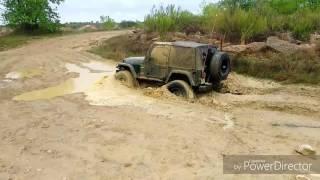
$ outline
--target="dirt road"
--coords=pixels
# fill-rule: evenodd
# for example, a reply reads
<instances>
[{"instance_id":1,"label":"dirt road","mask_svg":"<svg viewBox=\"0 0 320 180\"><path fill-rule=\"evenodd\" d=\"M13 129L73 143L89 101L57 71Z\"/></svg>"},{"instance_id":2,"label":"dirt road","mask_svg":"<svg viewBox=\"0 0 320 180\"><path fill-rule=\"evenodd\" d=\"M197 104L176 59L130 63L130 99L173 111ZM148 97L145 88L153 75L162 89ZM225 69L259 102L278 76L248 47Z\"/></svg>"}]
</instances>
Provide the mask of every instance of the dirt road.
<instances>
[{"instance_id":1,"label":"dirt road","mask_svg":"<svg viewBox=\"0 0 320 180\"><path fill-rule=\"evenodd\" d=\"M255 79L233 74L226 84L225 93L213 93L201 94L194 103L175 98L160 89L151 88L127 89L113 80L114 62L104 60L85 51L100 41L125 32L100 32L95 33L80 34L35 41L23 47L0 53L0 180L15 179L63 180L96 179L220 179L295 179L295 175L223 175L222 155L295 155L294 149L299 144L309 144L320 151L320 88L298 85L283 85L268 81Z\"/></svg>"}]
</instances>

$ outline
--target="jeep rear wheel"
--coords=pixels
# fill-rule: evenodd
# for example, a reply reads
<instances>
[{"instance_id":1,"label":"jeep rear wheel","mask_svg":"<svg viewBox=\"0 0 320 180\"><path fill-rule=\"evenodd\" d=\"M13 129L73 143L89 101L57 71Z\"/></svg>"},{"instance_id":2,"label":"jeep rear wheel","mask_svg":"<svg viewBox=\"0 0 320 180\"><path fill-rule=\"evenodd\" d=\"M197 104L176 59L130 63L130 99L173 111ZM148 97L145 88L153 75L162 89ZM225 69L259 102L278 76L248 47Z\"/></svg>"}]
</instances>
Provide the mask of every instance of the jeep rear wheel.
<instances>
[{"instance_id":1,"label":"jeep rear wheel","mask_svg":"<svg viewBox=\"0 0 320 180\"><path fill-rule=\"evenodd\" d=\"M172 81L167 84L166 87L169 91L177 96L186 98L187 99L194 99L195 97L193 90L189 84L184 81L180 80L174 80L176 81Z\"/></svg>"},{"instance_id":2,"label":"jeep rear wheel","mask_svg":"<svg viewBox=\"0 0 320 180\"><path fill-rule=\"evenodd\" d=\"M115 75L115 79L121 82L121 84L122 84L130 88L136 87L137 85L137 83L132 74L132 73L126 70L124 70L117 72Z\"/></svg>"}]
</instances>

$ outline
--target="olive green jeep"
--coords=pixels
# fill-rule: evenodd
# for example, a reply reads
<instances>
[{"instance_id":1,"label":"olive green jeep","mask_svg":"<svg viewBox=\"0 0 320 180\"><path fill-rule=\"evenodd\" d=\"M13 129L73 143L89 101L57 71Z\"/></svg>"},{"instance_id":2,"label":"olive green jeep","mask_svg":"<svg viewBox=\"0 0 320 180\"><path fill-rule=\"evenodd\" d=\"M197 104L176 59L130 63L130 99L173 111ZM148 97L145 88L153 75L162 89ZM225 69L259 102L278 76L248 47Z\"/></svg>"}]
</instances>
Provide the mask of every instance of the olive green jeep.
<instances>
[{"instance_id":1,"label":"olive green jeep","mask_svg":"<svg viewBox=\"0 0 320 180\"><path fill-rule=\"evenodd\" d=\"M177 95L189 98L194 98L194 90L198 90L202 87L211 87L217 84L220 84L221 81L226 80L230 71L230 57L225 53L219 52L217 48L211 45L185 41L180 41L178 42L157 42L152 45L147 54L146 57L132 57L124 59L122 63L118 64L115 77L126 85L132 87L138 85L138 80L146 80L157 81L165 84L169 91Z\"/></svg>"}]
</instances>

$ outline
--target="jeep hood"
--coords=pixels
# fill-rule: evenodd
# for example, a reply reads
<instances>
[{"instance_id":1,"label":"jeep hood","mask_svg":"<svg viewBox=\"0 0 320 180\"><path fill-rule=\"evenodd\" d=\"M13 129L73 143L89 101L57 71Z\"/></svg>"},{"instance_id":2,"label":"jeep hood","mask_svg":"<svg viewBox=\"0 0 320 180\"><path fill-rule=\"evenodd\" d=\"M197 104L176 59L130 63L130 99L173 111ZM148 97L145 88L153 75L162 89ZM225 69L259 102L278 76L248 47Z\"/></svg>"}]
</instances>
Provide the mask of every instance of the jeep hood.
<instances>
[{"instance_id":1,"label":"jeep hood","mask_svg":"<svg viewBox=\"0 0 320 180\"><path fill-rule=\"evenodd\" d=\"M122 61L125 63L133 65L141 65L144 61L145 57L128 57L130 58L126 58Z\"/></svg>"}]
</instances>

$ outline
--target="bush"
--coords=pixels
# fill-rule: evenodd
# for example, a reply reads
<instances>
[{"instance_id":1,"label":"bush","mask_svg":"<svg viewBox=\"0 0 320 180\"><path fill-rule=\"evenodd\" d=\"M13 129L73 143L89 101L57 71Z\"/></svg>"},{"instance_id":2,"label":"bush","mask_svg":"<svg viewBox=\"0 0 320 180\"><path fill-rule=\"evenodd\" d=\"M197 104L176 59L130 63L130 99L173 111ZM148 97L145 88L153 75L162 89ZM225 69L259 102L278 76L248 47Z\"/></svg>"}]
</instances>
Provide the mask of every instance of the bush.
<instances>
[{"instance_id":1,"label":"bush","mask_svg":"<svg viewBox=\"0 0 320 180\"><path fill-rule=\"evenodd\" d=\"M108 16L101 16L100 19L101 24L102 22L103 28L104 29L109 30L113 30L116 26L116 22L111 18Z\"/></svg>"},{"instance_id":2,"label":"bush","mask_svg":"<svg viewBox=\"0 0 320 180\"><path fill-rule=\"evenodd\" d=\"M133 21L122 21L119 23L119 27L122 28L127 28L138 27L139 26L139 22Z\"/></svg>"},{"instance_id":3,"label":"bush","mask_svg":"<svg viewBox=\"0 0 320 180\"><path fill-rule=\"evenodd\" d=\"M217 32L226 36L229 37L229 40L239 40L244 43L254 37L261 34L265 33L267 30L267 19L259 15L259 14L252 10L245 11L245 10L238 8L229 9L223 8L215 4L209 4L203 7L203 22L205 29L209 32Z\"/></svg>"},{"instance_id":4,"label":"bush","mask_svg":"<svg viewBox=\"0 0 320 180\"><path fill-rule=\"evenodd\" d=\"M320 14L318 10L318 13L317 13L308 9L303 9L305 10L300 10L293 14L291 18L290 28L292 32L294 37L301 40L309 40L310 34L314 32L319 29L320 29Z\"/></svg>"},{"instance_id":5,"label":"bush","mask_svg":"<svg viewBox=\"0 0 320 180\"><path fill-rule=\"evenodd\" d=\"M178 8L173 5L169 5L165 7L165 6L162 5L157 8L155 6L152 8L151 13L146 16L145 19L144 23L145 25L145 29L149 32L157 32L161 35L162 40L168 32L180 31L183 32L189 32L191 28L193 32L194 31L200 31L200 18L197 16L188 11L182 11L178 6Z\"/></svg>"}]
</instances>

